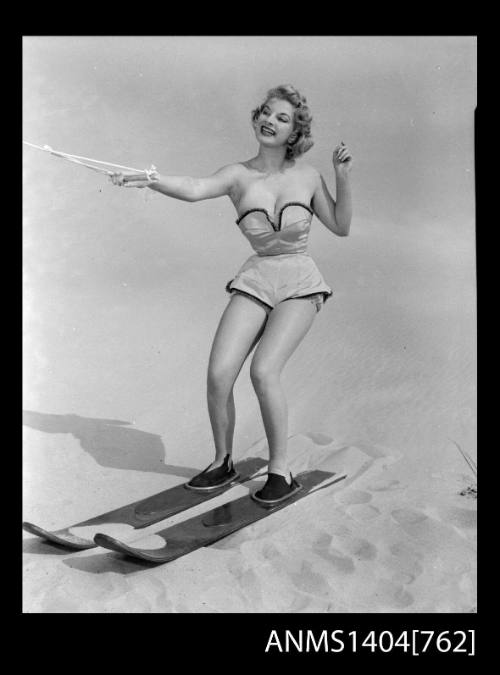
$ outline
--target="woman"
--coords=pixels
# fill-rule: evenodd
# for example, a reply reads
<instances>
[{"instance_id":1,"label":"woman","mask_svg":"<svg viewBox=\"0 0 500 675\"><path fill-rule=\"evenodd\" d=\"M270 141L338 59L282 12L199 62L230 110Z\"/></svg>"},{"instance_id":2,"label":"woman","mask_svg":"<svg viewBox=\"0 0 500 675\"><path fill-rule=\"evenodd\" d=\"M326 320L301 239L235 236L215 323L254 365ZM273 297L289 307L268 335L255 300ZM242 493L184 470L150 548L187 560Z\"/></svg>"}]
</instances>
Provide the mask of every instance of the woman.
<instances>
[{"instance_id":1,"label":"woman","mask_svg":"<svg viewBox=\"0 0 500 675\"><path fill-rule=\"evenodd\" d=\"M300 489L287 466L287 441L288 431L287 404L280 380L283 367L309 330L317 313L332 293L306 249L313 213L330 231L339 236L348 236L352 213L349 178L352 162L351 154L343 143L335 148L333 158L336 181L336 202L332 197L323 178L317 170L296 160L313 145L310 128L312 119L305 97L289 84L269 90L264 102L252 112L252 124L259 147L255 157L223 167L211 176L202 178L164 176L149 172L146 180L122 173L113 174L112 181L117 185L146 187L171 197L191 202L225 196L230 198L238 214L237 224L255 251L226 286L231 298L221 317L210 353L207 378L207 400L215 447L215 460L202 472L189 481L187 487L196 490L208 490L228 484L237 477L232 458L235 412L233 389L237 377L246 359L256 347L250 367L251 379L258 399L269 447L270 458L266 485L252 496L258 501L270 505L283 501Z\"/></svg>"}]
</instances>

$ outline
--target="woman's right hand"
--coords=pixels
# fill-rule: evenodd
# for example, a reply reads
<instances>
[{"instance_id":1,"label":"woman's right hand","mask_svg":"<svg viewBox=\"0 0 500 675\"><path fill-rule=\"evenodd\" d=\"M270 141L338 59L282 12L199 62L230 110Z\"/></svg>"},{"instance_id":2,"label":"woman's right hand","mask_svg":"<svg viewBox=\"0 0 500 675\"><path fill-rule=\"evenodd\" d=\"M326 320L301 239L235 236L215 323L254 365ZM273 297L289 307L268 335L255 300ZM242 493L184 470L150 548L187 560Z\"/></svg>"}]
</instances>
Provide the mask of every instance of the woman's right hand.
<instances>
[{"instance_id":1,"label":"woman's right hand","mask_svg":"<svg viewBox=\"0 0 500 675\"><path fill-rule=\"evenodd\" d=\"M150 183L150 181L146 175L120 172L110 174L110 179L113 184L117 186L124 187L137 187L142 188L147 187Z\"/></svg>"},{"instance_id":2,"label":"woman's right hand","mask_svg":"<svg viewBox=\"0 0 500 675\"><path fill-rule=\"evenodd\" d=\"M124 174L121 172L114 172L109 175L109 180L116 186L123 186L123 180Z\"/></svg>"},{"instance_id":3,"label":"woman's right hand","mask_svg":"<svg viewBox=\"0 0 500 675\"><path fill-rule=\"evenodd\" d=\"M144 173L120 172L113 172L109 177L111 182L116 186L131 187L144 188L159 180L159 175L154 166L149 170L145 170Z\"/></svg>"}]
</instances>

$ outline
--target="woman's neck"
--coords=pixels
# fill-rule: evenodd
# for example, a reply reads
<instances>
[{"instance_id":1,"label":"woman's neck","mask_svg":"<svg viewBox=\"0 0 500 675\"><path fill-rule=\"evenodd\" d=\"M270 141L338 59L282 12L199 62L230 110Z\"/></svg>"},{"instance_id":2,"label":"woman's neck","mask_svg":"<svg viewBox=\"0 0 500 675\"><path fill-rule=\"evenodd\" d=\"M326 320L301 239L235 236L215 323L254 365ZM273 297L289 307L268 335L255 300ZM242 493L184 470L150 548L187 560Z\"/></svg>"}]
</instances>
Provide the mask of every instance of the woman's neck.
<instances>
[{"instance_id":1,"label":"woman's neck","mask_svg":"<svg viewBox=\"0 0 500 675\"><path fill-rule=\"evenodd\" d=\"M260 145L258 155L251 160L254 167L264 173L269 173L269 174L281 172L287 166L286 153L286 147L272 148L267 148Z\"/></svg>"}]
</instances>

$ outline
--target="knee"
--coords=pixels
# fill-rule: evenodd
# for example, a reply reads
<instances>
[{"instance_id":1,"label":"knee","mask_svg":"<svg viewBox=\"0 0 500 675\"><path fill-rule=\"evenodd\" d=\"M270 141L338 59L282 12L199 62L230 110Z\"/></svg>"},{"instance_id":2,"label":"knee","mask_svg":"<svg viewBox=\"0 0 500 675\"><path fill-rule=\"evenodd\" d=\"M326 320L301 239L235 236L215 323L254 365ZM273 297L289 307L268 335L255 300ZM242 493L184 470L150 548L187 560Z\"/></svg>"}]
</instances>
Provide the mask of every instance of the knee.
<instances>
[{"instance_id":1,"label":"knee","mask_svg":"<svg viewBox=\"0 0 500 675\"><path fill-rule=\"evenodd\" d=\"M279 382L280 372L278 371L270 365L260 361L254 360L251 365L250 370L250 377L255 390L260 391L265 390L275 385Z\"/></svg>"},{"instance_id":2,"label":"knee","mask_svg":"<svg viewBox=\"0 0 500 675\"><path fill-rule=\"evenodd\" d=\"M232 369L222 366L217 367L209 367L207 375L207 390L209 395L227 394L231 391L235 381L234 372Z\"/></svg>"}]
</instances>

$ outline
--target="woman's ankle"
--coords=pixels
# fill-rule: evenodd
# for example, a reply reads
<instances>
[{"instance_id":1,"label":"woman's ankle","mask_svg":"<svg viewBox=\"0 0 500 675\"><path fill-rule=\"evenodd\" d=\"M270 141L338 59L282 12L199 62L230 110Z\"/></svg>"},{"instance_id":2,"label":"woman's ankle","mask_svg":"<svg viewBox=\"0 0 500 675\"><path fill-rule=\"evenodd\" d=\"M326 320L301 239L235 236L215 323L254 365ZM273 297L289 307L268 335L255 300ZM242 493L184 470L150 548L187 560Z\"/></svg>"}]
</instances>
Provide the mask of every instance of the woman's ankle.
<instances>
[{"instance_id":1,"label":"woman's ankle","mask_svg":"<svg viewBox=\"0 0 500 675\"><path fill-rule=\"evenodd\" d=\"M276 466L269 462L268 469L268 474L273 473L282 476L286 480L289 485L291 484L291 473L288 468L281 465Z\"/></svg>"},{"instance_id":2,"label":"woman's ankle","mask_svg":"<svg viewBox=\"0 0 500 675\"><path fill-rule=\"evenodd\" d=\"M211 465L211 468L217 468L223 465L227 458L228 465L230 465L232 461L232 455L231 453L227 453L222 456L217 456L214 460Z\"/></svg>"}]
</instances>

